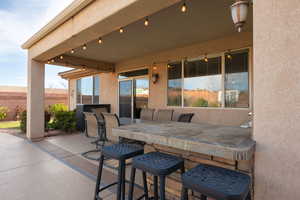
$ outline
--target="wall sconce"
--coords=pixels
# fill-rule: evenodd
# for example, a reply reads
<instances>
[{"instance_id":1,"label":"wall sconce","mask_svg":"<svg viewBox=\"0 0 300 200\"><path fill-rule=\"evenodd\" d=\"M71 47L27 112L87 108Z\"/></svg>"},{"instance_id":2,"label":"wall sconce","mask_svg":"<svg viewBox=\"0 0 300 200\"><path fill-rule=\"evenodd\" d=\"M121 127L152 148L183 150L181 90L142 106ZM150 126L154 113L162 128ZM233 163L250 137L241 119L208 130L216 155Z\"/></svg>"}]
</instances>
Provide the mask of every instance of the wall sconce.
<instances>
[{"instance_id":1,"label":"wall sconce","mask_svg":"<svg viewBox=\"0 0 300 200\"><path fill-rule=\"evenodd\" d=\"M159 74L157 73L153 73L152 76L152 83L155 84L158 82L159 78Z\"/></svg>"},{"instance_id":2,"label":"wall sconce","mask_svg":"<svg viewBox=\"0 0 300 200\"><path fill-rule=\"evenodd\" d=\"M248 1L244 0L239 0L232 4L231 7L231 11L232 19L236 28L237 28L238 32L241 32L242 30L243 25L246 23L248 13L249 3Z\"/></svg>"}]
</instances>

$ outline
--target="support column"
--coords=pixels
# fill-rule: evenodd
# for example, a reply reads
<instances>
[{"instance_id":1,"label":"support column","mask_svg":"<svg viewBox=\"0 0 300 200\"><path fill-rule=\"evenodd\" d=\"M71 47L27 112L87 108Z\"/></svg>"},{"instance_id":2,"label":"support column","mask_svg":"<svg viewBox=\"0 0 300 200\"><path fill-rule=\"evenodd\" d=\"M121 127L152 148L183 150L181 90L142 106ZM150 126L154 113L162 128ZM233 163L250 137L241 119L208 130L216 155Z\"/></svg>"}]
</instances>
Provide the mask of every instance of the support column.
<instances>
[{"instance_id":1,"label":"support column","mask_svg":"<svg viewBox=\"0 0 300 200\"><path fill-rule=\"evenodd\" d=\"M38 62L34 60L29 57L28 64L28 81L27 104L27 138L33 141L39 140L44 137L44 109L45 111L44 104L44 86L45 64Z\"/></svg>"},{"instance_id":2,"label":"support column","mask_svg":"<svg viewBox=\"0 0 300 200\"><path fill-rule=\"evenodd\" d=\"M254 1L254 45L254 138L257 142L257 148L255 162L255 200L295 199L299 199L300 195L300 119L300 58L299 54L300 50L300 4L299 0L291 0L285 1L275 0L259 1L261 0Z\"/></svg>"}]
</instances>

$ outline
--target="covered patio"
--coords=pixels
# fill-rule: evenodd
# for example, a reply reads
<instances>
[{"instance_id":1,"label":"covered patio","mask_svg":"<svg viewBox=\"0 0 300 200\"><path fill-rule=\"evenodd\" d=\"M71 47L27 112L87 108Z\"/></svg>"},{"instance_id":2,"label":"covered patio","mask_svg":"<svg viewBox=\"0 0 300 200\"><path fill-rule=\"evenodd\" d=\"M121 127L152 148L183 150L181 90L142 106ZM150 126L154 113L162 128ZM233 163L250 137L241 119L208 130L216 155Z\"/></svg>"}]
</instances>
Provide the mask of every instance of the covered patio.
<instances>
[{"instance_id":1,"label":"covered patio","mask_svg":"<svg viewBox=\"0 0 300 200\"><path fill-rule=\"evenodd\" d=\"M295 60L298 45L291 45L289 38L299 39L288 26L286 12L292 7L288 3L280 2L281 11L270 9L267 2L258 1L249 7L247 22L239 34L233 24L229 7L233 2L226 0L217 1L143 0L117 1L113 3L109 0L76 0L59 15L25 43L22 47L28 50L28 105L27 138L32 141L44 140L44 70L45 64L61 65L76 68L61 75L69 80L70 109L75 109L77 104L83 103L83 95L78 92L78 80L87 76L98 76L99 80L97 94L97 103L110 104L112 113L118 114L120 118L138 118L136 102L132 101L135 93L132 85L136 85L139 77L147 81L147 102L143 106L156 109L174 109L174 121L182 113L191 112L195 114L192 122L226 126L239 126L249 119L248 112L254 113L253 118L254 128L251 132L250 138L258 142L257 153L246 165L250 167L247 172L254 176L254 199L296 198L298 191L285 187L285 183L299 184L299 180L286 175L279 180L275 175L284 171L283 166L279 167L277 157L281 158L280 163L290 169L289 174L297 173L296 164L298 159L293 159L295 151L285 151L286 145L296 150L294 135L299 128L293 125L299 119L296 98L286 91L291 88L295 91L300 91L297 82L300 73L291 60ZM131 100L124 105L123 87L127 87L124 81L130 81ZM237 160L225 160L218 161L232 165L235 170L239 170ZM228 64L232 57L244 64L241 68ZM208 87L197 86L201 77L213 77L203 84ZM204 95L206 99L194 100L195 90L199 96ZM206 66L206 71L197 71L194 66ZM276 20L283 32L271 25ZM238 78L230 77L230 73L241 73ZM195 82L187 80L195 77L200 79ZM284 102L284 109L277 105ZM186 5L186 11L182 10L182 5ZM296 12L292 16L300 16ZM288 100L292 104L285 104ZM212 153L210 160L214 160Z\"/></svg>"}]
</instances>

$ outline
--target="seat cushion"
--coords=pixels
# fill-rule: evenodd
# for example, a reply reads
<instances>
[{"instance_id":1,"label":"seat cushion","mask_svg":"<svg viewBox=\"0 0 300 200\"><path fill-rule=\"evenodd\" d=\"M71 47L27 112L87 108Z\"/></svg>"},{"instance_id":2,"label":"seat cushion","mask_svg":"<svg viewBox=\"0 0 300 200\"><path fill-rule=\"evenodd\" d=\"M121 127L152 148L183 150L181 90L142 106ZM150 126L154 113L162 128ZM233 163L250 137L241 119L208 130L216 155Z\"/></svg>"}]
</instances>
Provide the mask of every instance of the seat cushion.
<instances>
[{"instance_id":1,"label":"seat cushion","mask_svg":"<svg viewBox=\"0 0 300 200\"><path fill-rule=\"evenodd\" d=\"M232 200L242 200L248 195L250 187L250 176L239 172L226 169L218 167L206 165L201 164L194 168L188 171L182 175L182 182L185 187L196 191L207 196L215 199Z\"/></svg>"},{"instance_id":2,"label":"seat cushion","mask_svg":"<svg viewBox=\"0 0 300 200\"><path fill-rule=\"evenodd\" d=\"M135 156L143 154L144 150L142 146L133 144L128 144L125 143L121 144L116 144L108 146L103 147L103 148L102 152L104 156L119 160L123 160L131 158Z\"/></svg>"},{"instance_id":3,"label":"seat cushion","mask_svg":"<svg viewBox=\"0 0 300 200\"><path fill-rule=\"evenodd\" d=\"M168 175L177 170L181 168L184 164L184 163L183 159L171 155L158 152L152 152L146 154L135 157L134 157L132 162L133 166L134 167L150 173L157 176L162 175Z\"/></svg>"}]
</instances>

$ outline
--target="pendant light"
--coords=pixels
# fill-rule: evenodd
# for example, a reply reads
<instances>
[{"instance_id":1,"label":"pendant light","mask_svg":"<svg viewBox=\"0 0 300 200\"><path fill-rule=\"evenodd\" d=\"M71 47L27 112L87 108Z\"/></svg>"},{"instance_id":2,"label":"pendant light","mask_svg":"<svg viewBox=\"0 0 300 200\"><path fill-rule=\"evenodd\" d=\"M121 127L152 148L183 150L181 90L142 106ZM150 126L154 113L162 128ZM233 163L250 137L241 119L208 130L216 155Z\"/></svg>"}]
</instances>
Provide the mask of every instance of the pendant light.
<instances>
[{"instance_id":1,"label":"pendant light","mask_svg":"<svg viewBox=\"0 0 300 200\"><path fill-rule=\"evenodd\" d=\"M144 22L144 24L145 26L149 26L149 21L148 17L147 17Z\"/></svg>"},{"instance_id":2,"label":"pendant light","mask_svg":"<svg viewBox=\"0 0 300 200\"><path fill-rule=\"evenodd\" d=\"M185 0L181 7L181 12L185 13L186 11L187 13L187 6Z\"/></svg>"},{"instance_id":3,"label":"pendant light","mask_svg":"<svg viewBox=\"0 0 300 200\"><path fill-rule=\"evenodd\" d=\"M103 43L103 41L101 37L98 39L98 43L101 44Z\"/></svg>"}]
</instances>

